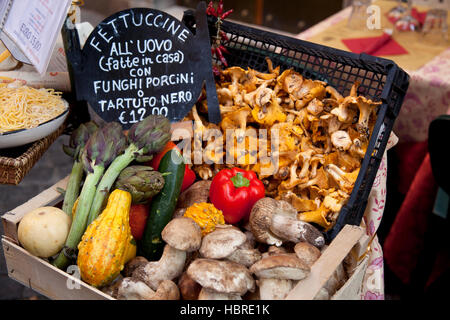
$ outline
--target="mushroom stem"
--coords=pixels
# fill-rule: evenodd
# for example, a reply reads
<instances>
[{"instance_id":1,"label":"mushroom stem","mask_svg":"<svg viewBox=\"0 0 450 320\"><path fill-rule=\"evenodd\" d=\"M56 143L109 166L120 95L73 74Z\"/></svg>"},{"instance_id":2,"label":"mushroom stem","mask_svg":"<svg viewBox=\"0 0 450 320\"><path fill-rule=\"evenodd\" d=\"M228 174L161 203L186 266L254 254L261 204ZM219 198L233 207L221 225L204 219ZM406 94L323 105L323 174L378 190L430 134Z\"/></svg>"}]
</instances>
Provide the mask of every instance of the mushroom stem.
<instances>
[{"instance_id":1,"label":"mushroom stem","mask_svg":"<svg viewBox=\"0 0 450 320\"><path fill-rule=\"evenodd\" d=\"M164 280L171 280L181 275L182 274L186 259L186 252L181 250L176 249L166 244L162 255L159 261L151 261L144 265L139 267L133 272L132 277L143 282L148 285L151 289L156 290L161 282Z\"/></svg>"},{"instance_id":2,"label":"mushroom stem","mask_svg":"<svg viewBox=\"0 0 450 320\"><path fill-rule=\"evenodd\" d=\"M270 229L274 234L284 240L289 241L296 243L302 241L307 242L317 247L322 247L325 243L325 239L321 232L310 224L306 222L297 219L296 215L289 213L281 211L276 211L272 216L272 221Z\"/></svg>"},{"instance_id":3,"label":"mushroom stem","mask_svg":"<svg viewBox=\"0 0 450 320\"><path fill-rule=\"evenodd\" d=\"M160 284L155 292L143 282L129 277L123 279L118 289L117 299L122 300L179 300L179 292L178 288L175 283L169 280L165 280Z\"/></svg>"},{"instance_id":4,"label":"mushroom stem","mask_svg":"<svg viewBox=\"0 0 450 320\"><path fill-rule=\"evenodd\" d=\"M198 300L242 300L241 296L237 294L218 292L210 289L204 288L202 288L198 296Z\"/></svg>"},{"instance_id":5,"label":"mushroom stem","mask_svg":"<svg viewBox=\"0 0 450 320\"><path fill-rule=\"evenodd\" d=\"M264 278L258 280L259 285L260 299L263 300L283 300L292 289L293 287L293 281L288 279Z\"/></svg>"}]
</instances>

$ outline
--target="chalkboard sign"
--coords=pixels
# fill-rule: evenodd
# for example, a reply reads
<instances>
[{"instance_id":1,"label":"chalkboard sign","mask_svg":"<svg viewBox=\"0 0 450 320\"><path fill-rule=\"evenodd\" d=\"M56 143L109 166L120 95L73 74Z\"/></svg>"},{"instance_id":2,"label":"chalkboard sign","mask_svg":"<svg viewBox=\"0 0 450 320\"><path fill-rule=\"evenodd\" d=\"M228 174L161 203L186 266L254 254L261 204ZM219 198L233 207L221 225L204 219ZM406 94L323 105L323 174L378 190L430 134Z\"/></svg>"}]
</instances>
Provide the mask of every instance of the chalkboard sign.
<instances>
[{"instance_id":1,"label":"chalkboard sign","mask_svg":"<svg viewBox=\"0 0 450 320\"><path fill-rule=\"evenodd\" d=\"M187 115L200 96L204 81L208 82L206 87L209 110L209 120L215 123L220 122L220 114L215 87L210 84L213 83L211 49L206 20L206 7L203 1L197 9L197 31L195 36L181 21L166 13L158 10L146 8L135 8L121 11L107 18L94 28L81 51L77 46L78 36L75 29L70 30L71 36L68 48L68 57L71 61L78 100L86 100L97 114L106 121L117 121L126 129L151 114L161 114L173 121L178 121Z\"/></svg>"}]
</instances>

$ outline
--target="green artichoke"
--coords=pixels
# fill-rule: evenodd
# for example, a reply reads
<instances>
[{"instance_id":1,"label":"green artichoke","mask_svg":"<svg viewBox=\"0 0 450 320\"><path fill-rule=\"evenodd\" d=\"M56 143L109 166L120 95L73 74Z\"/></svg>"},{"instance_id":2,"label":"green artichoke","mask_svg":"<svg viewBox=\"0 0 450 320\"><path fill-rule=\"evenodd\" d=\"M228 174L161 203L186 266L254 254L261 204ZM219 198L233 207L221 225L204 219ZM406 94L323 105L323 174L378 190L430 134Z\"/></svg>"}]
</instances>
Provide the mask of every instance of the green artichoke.
<instances>
[{"instance_id":1,"label":"green artichoke","mask_svg":"<svg viewBox=\"0 0 450 320\"><path fill-rule=\"evenodd\" d=\"M88 226L99 215L103 204L107 195L120 173L133 161L143 162L151 160L154 154L162 150L169 140L171 136L170 129L171 125L169 120L163 116L157 115L150 115L140 122L134 124L130 129L128 133L128 145L123 154L115 158L104 174L97 187L88 218Z\"/></svg>"},{"instance_id":2,"label":"green artichoke","mask_svg":"<svg viewBox=\"0 0 450 320\"><path fill-rule=\"evenodd\" d=\"M147 166L134 165L126 168L119 174L115 184L115 188L127 191L132 195L132 204L144 204L149 202L150 198L159 193L163 187L165 182L163 175L159 171L154 171L151 167Z\"/></svg>"},{"instance_id":3,"label":"green artichoke","mask_svg":"<svg viewBox=\"0 0 450 320\"><path fill-rule=\"evenodd\" d=\"M116 122L106 123L106 125L98 130L89 138L83 151L81 157L85 171L89 173L94 172L94 167L99 166L105 168L120 154L124 151L127 145L126 142L126 138L123 133L123 130L120 124Z\"/></svg>"},{"instance_id":4,"label":"green artichoke","mask_svg":"<svg viewBox=\"0 0 450 320\"><path fill-rule=\"evenodd\" d=\"M80 157L86 143L91 135L98 129L98 125L94 121L90 121L81 125L73 131L70 137L68 145L63 145L63 149L65 153L74 159L72 169L66 189L62 209L65 213L71 216L73 206L79 194L81 182L83 175L83 165L80 160Z\"/></svg>"},{"instance_id":5,"label":"green artichoke","mask_svg":"<svg viewBox=\"0 0 450 320\"><path fill-rule=\"evenodd\" d=\"M159 115L151 115L143 120L143 121L131 127L128 133L128 138L130 142L136 146L140 153L136 158L136 161L141 162L145 162L151 160L153 155L163 149L165 145L169 142L171 135L170 130L171 126L170 122L166 117Z\"/></svg>"},{"instance_id":6,"label":"green artichoke","mask_svg":"<svg viewBox=\"0 0 450 320\"><path fill-rule=\"evenodd\" d=\"M93 121L89 121L89 122L81 124L78 128L73 131L70 137L68 145L63 145L63 151L69 156L77 160L90 136L98 129L98 125Z\"/></svg>"}]
</instances>

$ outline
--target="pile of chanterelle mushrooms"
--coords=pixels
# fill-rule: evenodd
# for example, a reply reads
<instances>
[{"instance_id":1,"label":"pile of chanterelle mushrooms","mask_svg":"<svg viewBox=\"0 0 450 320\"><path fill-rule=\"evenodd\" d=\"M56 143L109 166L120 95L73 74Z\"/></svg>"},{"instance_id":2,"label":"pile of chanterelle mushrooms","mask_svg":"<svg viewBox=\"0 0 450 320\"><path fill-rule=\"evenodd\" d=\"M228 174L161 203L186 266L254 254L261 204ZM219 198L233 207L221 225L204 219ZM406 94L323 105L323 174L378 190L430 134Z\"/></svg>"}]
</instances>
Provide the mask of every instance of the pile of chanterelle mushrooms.
<instances>
[{"instance_id":1,"label":"pile of chanterelle mushrooms","mask_svg":"<svg viewBox=\"0 0 450 320\"><path fill-rule=\"evenodd\" d=\"M375 102L357 94L359 83L354 84L349 95L345 98L334 88L321 81L307 79L291 69L280 72L280 67L273 68L271 61L266 58L270 73L262 73L249 68L245 70L239 67L232 67L222 70L216 85L222 117L222 121L218 126L206 121L207 104L205 100L199 102L185 120L195 120L192 157L193 169L203 179L208 180L224 167L236 166L257 172L266 187L266 195L273 198L285 200L293 205L298 211L299 219L317 224L327 230L333 226L342 207L348 200L359 172L360 168L376 118L377 107L381 102ZM261 136L243 135L250 129L267 129L269 142L261 140ZM271 162L262 163L261 151L268 155L276 151L278 158L277 167ZM223 137L211 139L203 134L202 140L197 138L204 132L213 132L204 129L216 129L222 131ZM278 128L279 146L276 150L271 150L273 140L270 134L272 128ZM245 147L243 152L226 149L227 139L231 139L236 146L241 142ZM204 150L207 163L195 164L194 157ZM227 129L235 129L232 135L226 135ZM227 164L227 157L235 160L233 164ZM260 145L267 146L267 150L261 150Z\"/></svg>"}]
</instances>

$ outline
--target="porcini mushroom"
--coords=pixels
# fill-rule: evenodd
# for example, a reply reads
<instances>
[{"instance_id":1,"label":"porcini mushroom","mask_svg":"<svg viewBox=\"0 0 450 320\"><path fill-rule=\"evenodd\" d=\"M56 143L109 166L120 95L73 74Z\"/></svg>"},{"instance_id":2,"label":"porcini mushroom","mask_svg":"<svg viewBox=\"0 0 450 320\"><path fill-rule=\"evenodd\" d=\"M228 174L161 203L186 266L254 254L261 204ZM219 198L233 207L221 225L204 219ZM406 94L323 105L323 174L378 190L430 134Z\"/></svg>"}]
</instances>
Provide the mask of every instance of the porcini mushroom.
<instances>
[{"instance_id":1,"label":"porcini mushroom","mask_svg":"<svg viewBox=\"0 0 450 320\"><path fill-rule=\"evenodd\" d=\"M201 230L197 223L192 219L184 216L170 220L168 224L164 228L161 233L162 239L169 245L179 250L190 252L196 251L200 248L202 241L202 237Z\"/></svg>"},{"instance_id":2,"label":"porcini mushroom","mask_svg":"<svg viewBox=\"0 0 450 320\"><path fill-rule=\"evenodd\" d=\"M245 266L231 261L200 258L193 261L189 266L186 273L195 281L201 285L202 287L222 293L235 294L242 296L248 291L255 291L255 282L249 270Z\"/></svg>"},{"instance_id":3,"label":"porcini mushroom","mask_svg":"<svg viewBox=\"0 0 450 320\"><path fill-rule=\"evenodd\" d=\"M297 213L288 212L286 211L276 210L272 216L272 220L270 225L270 229L275 235L284 240L296 243L301 241L305 241L317 247L322 247L325 243L324 237L320 231L309 223L302 221L297 218Z\"/></svg>"},{"instance_id":4,"label":"porcini mushroom","mask_svg":"<svg viewBox=\"0 0 450 320\"><path fill-rule=\"evenodd\" d=\"M179 277L178 282L178 286L180 293L181 296L183 300L197 300L200 292L202 288L201 287L198 283L193 280L187 273L188 272L183 272L183 274Z\"/></svg>"},{"instance_id":5,"label":"porcini mushroom","mask_svg":"<svg viewBox=\"0 0 450 320\"><path fill-rule=\"evenodd\" d=\"M120 300L178 300L180 296L178 288L174 282L169 280L165 280L160 283L156 291L156 292L146 285L144 282L129 277L123 279L118 289L117 298Z\"/></svg>"},{"instance_id":6,"label":"porcini mushroom","mask_svg":"<svg viewBox=\"0 0 450 320\"><path fill-rule=\"evenodd\" d=\"M303 261L305 264L311 268L312 266L315 262L321 256L321 252L319 249L307 242L299 242L295 245L294 249L295 253L299 259Z\"/></svg>"},{"instance_id":7,"label":"porcini mushroom","mask_svg":"<svg viewBox=\"0 0 450 320\"><path fill-rule=\"evenodd\" d=\"M238 294L229 293L219 292L206 288L202 288L199 293L198 298L198 300L242 300L241 296Z\"/></svg>"},{"instance_id":8,"label":"porcini mushroom","mask_svg":"<svg viewBox=\"0 0 450 320\"><path fill-rule=\"evenodd\" d=\"M300 280L305 278L310 272L310 268L293 254L273 254L263 258L250 267L250 271L258 278L260 298L263 299L284 299L291 290L293 286L293 280Z\"/></svg>"},{"instance_id":9,"label":"porcini mushroom","mask_svg":"<svg viewBox=\"0 0 450 320\"><path fill-rule=\"evenodd\" d=\"M220 226L213 231L207 234L203 238L199 251L202 257L206 258L215 259L221 259L226 257L230 255L241 245L248 239L245 234L237 228L230 225L228 227Z\"/></svg>"},{"instance_id":10,"label":"porcini mushroom","mask_svg":"<svg viewBox=\"0 0 450 320\"><path fill-rule=\"evenodd\" d=\"M281 246L283 241L283 240L273 234L270 230L270 226L272 222L272 216L276 208L282 208L286 210L290 210L294 213L298 212L290 204L285 201L279 201L272 198L266 197L257 201L252 208L249 218L249 227L255 238L259 242L265 243L271 245Z\"/></svg>"},{"instance_id":11,"label":"porcini mushroom","mask_svg":"<svg viewBox=\"0 0 450 320\"><path fill-rule=\"evenodd\" d=\"M192 219L185 217L181 217L172 220L166 225L161 234L163 239L166 243L163 253L160 260L148 262L147 264L140 266L133 272L132 277L143 282L149 286L152 290L156 290L160 283L164 280L170 280L174 279L182 274L186 262L187 252L192 252L199 249L201 242L201 232L200 228Z\"/></svg>"}]
</instances>

